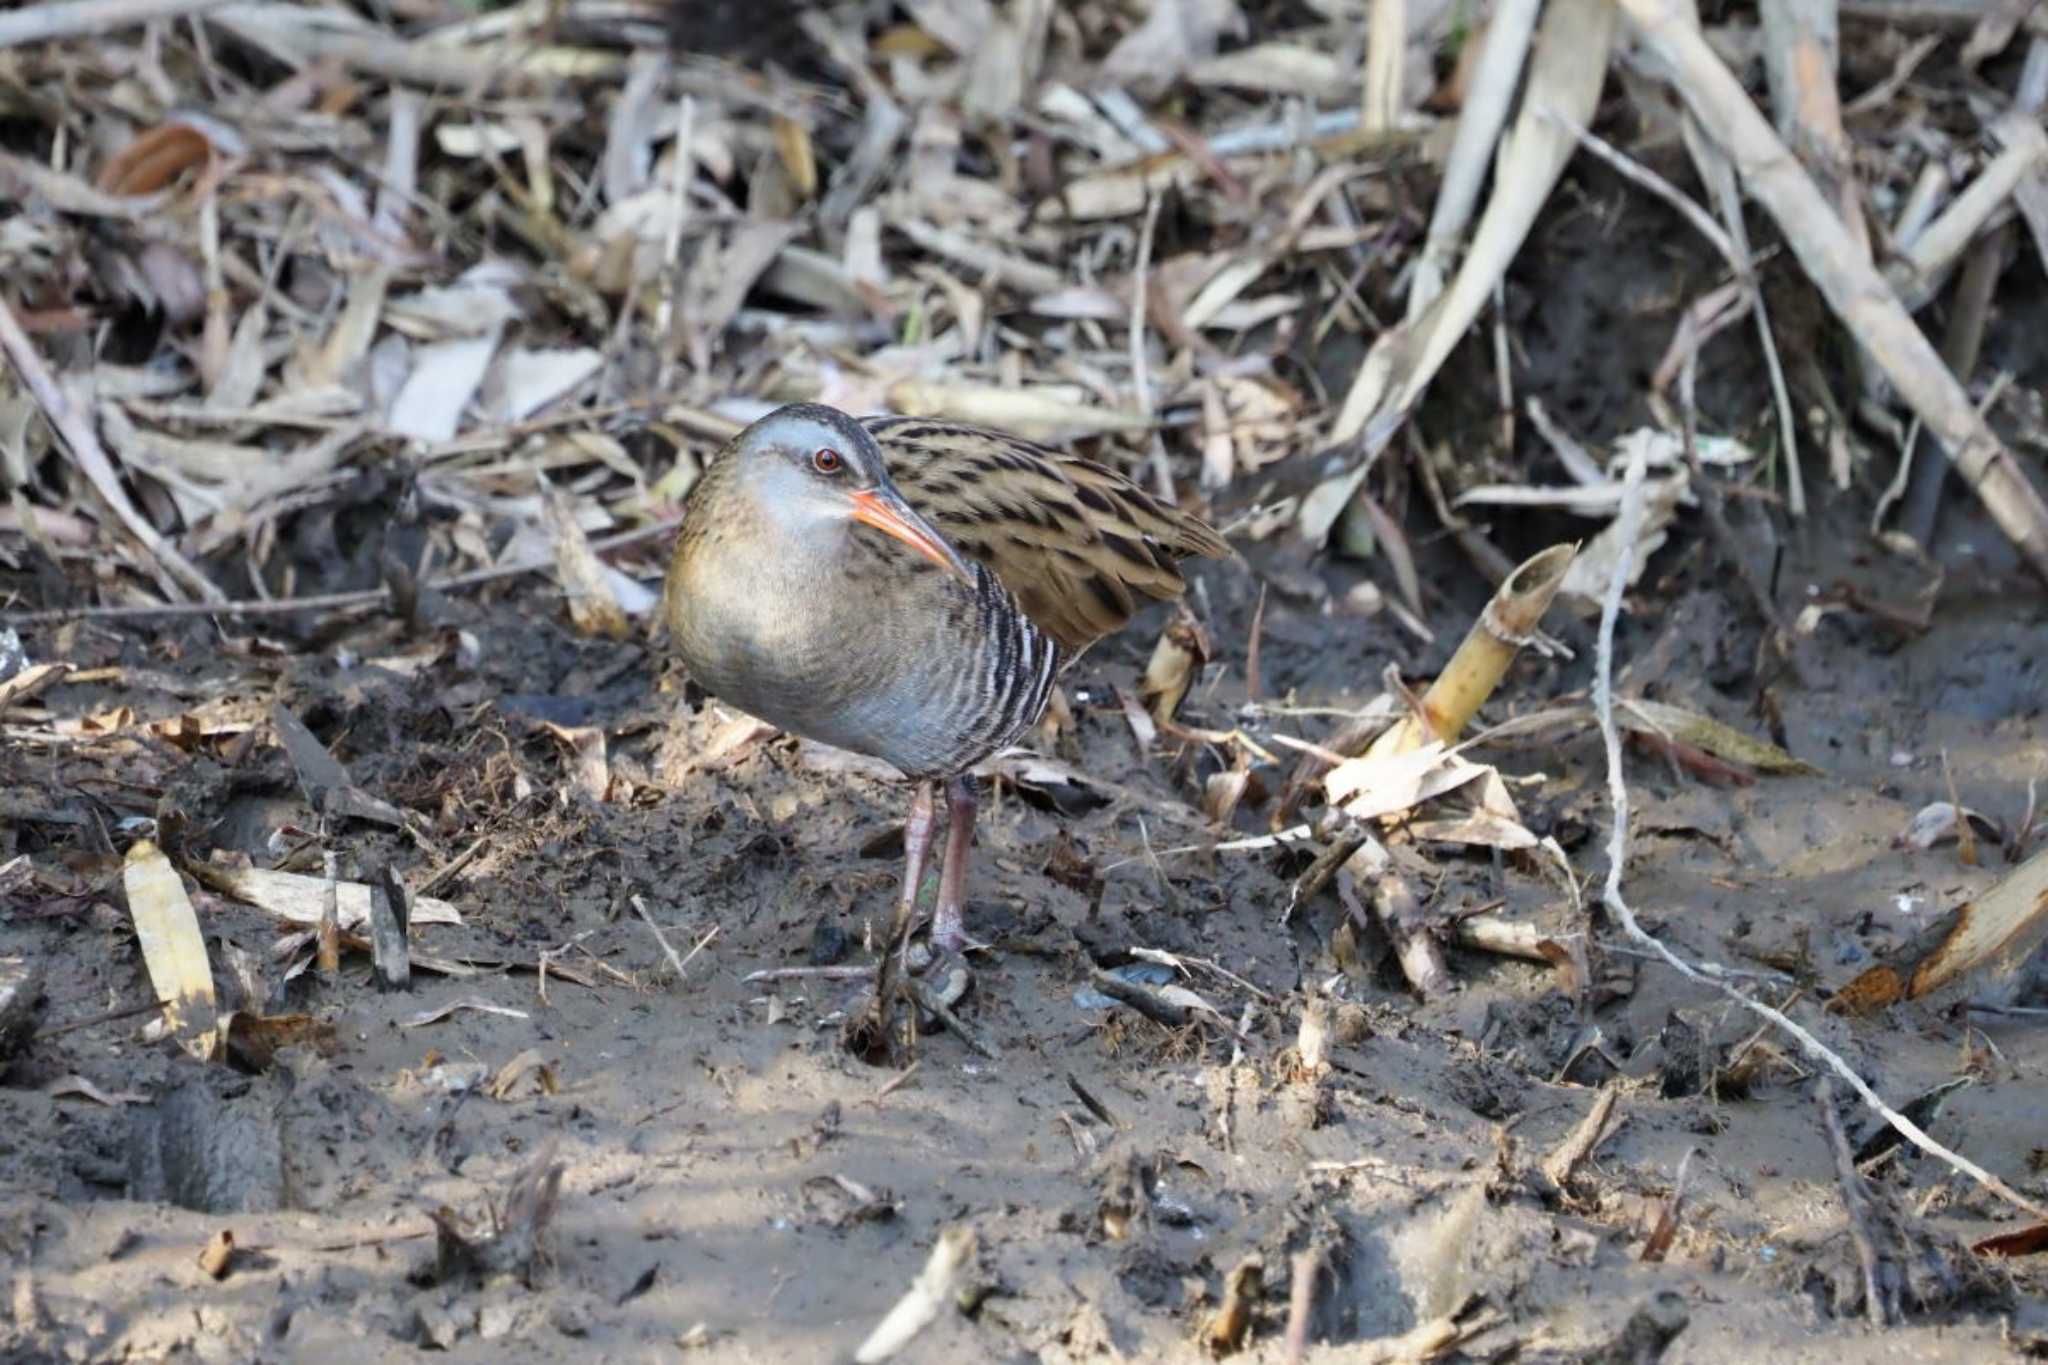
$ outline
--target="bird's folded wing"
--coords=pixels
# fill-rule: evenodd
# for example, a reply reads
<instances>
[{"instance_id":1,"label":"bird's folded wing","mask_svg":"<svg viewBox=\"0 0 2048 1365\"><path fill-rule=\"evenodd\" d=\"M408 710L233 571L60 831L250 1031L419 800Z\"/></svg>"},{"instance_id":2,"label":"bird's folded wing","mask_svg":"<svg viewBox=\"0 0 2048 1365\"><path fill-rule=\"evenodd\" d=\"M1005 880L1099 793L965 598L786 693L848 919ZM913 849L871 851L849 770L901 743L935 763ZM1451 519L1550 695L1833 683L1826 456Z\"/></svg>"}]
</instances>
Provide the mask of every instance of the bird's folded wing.
<instances>
[{"instance_id":1,"label":"bird's folded wing","mask_svg":"<svg viewBox=\"0 0 2048 1365\"><path fill-rule=\"evenodd\" d=\"M1233 551L1211 527L1153 497L1119 474L1098 464L983 429L917 418L881 417L863 421L883 450L890 476L906 499L966 556L989 567L1034 623L1053 637L1069 657L1125 625L1144 599L1172 600L1186 590L1178 561L1192 555L1228 558Z\"/></svg>"}]
</instances>

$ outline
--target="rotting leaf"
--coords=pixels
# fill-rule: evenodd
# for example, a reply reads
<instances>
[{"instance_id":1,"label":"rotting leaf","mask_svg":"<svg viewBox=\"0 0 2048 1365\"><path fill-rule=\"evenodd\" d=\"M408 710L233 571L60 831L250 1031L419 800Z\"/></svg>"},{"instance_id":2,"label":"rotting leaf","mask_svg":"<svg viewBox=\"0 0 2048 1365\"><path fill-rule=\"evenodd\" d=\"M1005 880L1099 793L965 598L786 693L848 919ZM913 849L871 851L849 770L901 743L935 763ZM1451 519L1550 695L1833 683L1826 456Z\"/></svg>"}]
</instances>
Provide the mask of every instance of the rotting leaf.
<instances>
[{"instance_id":1,"label":"rotting leaf","mask_svg":"<svg viewBox=\"0 0 2048 1365\"><path fill-rule=\"evenodd\" d=\"M1792 775L1822 775L1822 769L1794 757L1773 743L1753 737L1698 713L1674 705L1638 698L1617 707L1616 718L1623 729L1665 736L1729 761L1741 763L1765 772Z\"/></svg>"},{"instance_id":2,"label":"rotting leaf","mask_svg":"<svg viewBox=\"0 0 2048 1365\"><path fill-rule=\"evenodd\" d=\"M273 705L270 722L292 762L310 806L324 817L358 817L397 829L410 829L405 816L398 808L363 790L353 782L344 766L336 759L290 708L280 702Z\"/></svg>"},{"instance_id":3,"label":"rotting leaf","mask_svg":"<svg viewBox=\"0 0 2048 1365\"><path fill-rule=\"evenodd\" d=\"M1223 1301L1204 1326L1202 1333L1204 1344L1212 1354L1220 1356L1234 1353L1244 1345L1255 1307L1264 1290L1264 1259L1255 1252L1244 1257L1226 1276Z\"/></svg>"},{"instance_id":4,"label":"rotting leaf","mask_svg":"<svg viewBox=\"0 0 2048 1365\"><path fill-rule=\"evenodd\" d=\"M130 849L124 864L123 884L144 961L159 999L166 1003L163 1024L192 1055L205 1062L219 1056L222 1037L213 981L203 933L176 869L154 843L141 839Z\"/></svg>"},{"instance_id":5,"label":"rotting leaf","mask_svg":"<svg viewBox=\"0 0 2048 1365\"><path fill-rule=\"evenodd\" d=\"M1140 691L1141 698L1155 722L1163 726L1171 722L1198 674L1212 655L1210 640L1190 611L1183 604L1157 641L1146 667Z\"/></svg>"},{"instance_id":6,"label":"rotting leaf","mask_svg":"<svg viewBox=\"0 0 2048 1365\"><path fill-rule=\"evenodd\" d=\"M97 177L98 188L109 193L127 197L151 195L165 188L186 169L206 163L214 153L211 141L194 126L181 122L170 122L141 133L107 161Z\"/></svg>"},{"instance_id":7,"label":"rotting leaf","mask_svg":"<svg viewBox=\"0 0 2048 1365\"><path fill-rule=\"evenodd\" d=\"M1979 1255L1994 1255L2006 1257L2028 1256L2048 1253L2048 1223L2039 1223L2019 1230L1986 1237L1973 1244L1970 1250Z\"/></svg>"}]
</instances>

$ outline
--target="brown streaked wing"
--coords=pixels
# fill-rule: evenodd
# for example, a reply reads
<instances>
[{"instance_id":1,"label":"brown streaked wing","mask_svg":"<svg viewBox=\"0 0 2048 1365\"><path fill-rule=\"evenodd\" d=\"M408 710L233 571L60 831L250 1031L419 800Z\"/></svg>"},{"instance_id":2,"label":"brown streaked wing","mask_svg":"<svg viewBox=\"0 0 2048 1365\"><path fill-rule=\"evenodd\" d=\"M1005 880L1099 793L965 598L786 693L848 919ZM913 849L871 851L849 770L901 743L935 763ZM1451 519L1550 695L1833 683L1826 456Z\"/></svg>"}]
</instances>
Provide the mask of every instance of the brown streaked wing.
<instances>
[{"instance_id":1,"label":"brown streaked wing","mask_svg":"<svg viewBox=\"0 0 2048 1365\"><path fill-rule=\"evenodd\" d=\"M991 569L1034 623L1055 638L1069 658L1125 625L1144 599L1171 600L1186 590L1178 561L1193 554L1227 558L1234 552L1204 523L1151 497L1122 476L1098 464L983 428L917 418L873 417L862 420L881 446L890 476L908 501L964 554Z\"/></svg>"}]
</instances>

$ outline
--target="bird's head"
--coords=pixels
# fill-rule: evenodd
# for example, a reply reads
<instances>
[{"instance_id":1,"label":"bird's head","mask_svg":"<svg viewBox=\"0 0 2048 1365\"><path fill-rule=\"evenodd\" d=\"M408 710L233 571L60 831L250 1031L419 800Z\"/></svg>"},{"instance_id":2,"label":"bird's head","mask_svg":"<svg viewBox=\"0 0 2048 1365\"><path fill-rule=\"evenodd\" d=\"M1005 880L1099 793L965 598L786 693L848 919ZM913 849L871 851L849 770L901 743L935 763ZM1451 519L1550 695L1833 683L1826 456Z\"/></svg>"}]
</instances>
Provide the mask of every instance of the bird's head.
<instances>
[{"instance_id":1,"label":"bird's head","mask_svg":"<svg viewBox=\"0 0 2048 1365\"><path fill-rule=\"evenodd\" d=\"M837 409L817 404L791 404L769 413L736 435L724 456L762 514L796 544L818 544L818 540L858 522L887 534L966 582L973 578L966 562L925 517L911 507L891 481L878 443L859 422Z\"/></svg>"}]
</instances>

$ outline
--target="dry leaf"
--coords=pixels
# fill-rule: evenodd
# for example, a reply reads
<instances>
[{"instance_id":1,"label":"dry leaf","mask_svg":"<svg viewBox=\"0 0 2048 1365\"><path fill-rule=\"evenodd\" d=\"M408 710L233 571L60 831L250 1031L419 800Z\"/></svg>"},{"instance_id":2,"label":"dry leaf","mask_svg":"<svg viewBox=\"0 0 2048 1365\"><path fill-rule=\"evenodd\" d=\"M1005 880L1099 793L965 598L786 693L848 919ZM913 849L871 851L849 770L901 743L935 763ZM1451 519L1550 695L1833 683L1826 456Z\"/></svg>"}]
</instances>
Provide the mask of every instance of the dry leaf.
<instances>
[{"instance_id":1,"label":"dry leaf","mask_svg":"<svg viewBox=\"0 0 2048 1365\"><path fill-rule=\"evenodd\" d=\"M523 1080L531 1073L544 1093L551 1095L559 1092L559 1079L553 1066L538 1049L529 1049L517 1055L498 1070L488 1083L487 1092L492 1098L502 1101L509 1099Z\"/></svg>"},{"instance_id":2,"label":"dry leaf","mask_svg":"<svg viewBox=\"0 0 2048 1365\"><path fill-rule=\"evenodd\" d=\"M1154 424L1143 413L1115 411L1089 399L1068 400L1049 390L1000 388L996 386L906 379L887 387L888 406L904 415L956 420L1008 431L1031 440L1055 442L1109 432L1147 430Z\"/></svg>"},{"instance_id":3,"label":"dry leaf","mask_svg":"<svg viewBox=\"0 0 2048 1365\"><path fill-rule=\"evenodd\" d=\"M1626 730L1667 737L1728 761L1745 764L1764 772L1797 775L1819 775L1822 770L1793 756L1771 742L1751 736L1698 713L1671 704L1643 699L1629 699L1617 708L1617 722ZM1567 583L1573 571L1567 570Z\"/></svg>"},{"instance_id":4,"label":"dry leaf","mask_svg":"<svg viewBox=\"0 0 2048 1365\"><path fill-rule=\"evenodd\" d=\"M167 1002L162 1021L187 1051L204 1062L218 1056L222 1038L212 975L203 934L179 875L166 856L150 841L140 840L126 854L123 877L124 891L149 975L159 1000Z\"/></svg>"},{"instance_id":5,"label":"dry leaf","mask_svg":"<svg viewBox=\"0 0 2048 1365\"><path fill-rule=\"evenodd\" d=\"M50 1098L81 1097L109 1107L131 1104L146 1104L151 1102L151 1096L132 1091L106 1092L85 1077L74 1074L55 1080L44 1091Z\"/></svg>"},{"instance_id":6,"label":"dry leaf","mask_svg":"<svg viewBox=\"0 0 2048 1365\"><path fill-rule=\"evenodd\" d=\"M411 369L393 401L386 423L396 434L431 443L450 440L459 429L464 412L483 379L500 340L495 327L482 335L424 345L414 352Z\"/></svg>"},{"instance_id":7,"label":"dry leaf","mask_svg":"<svg viewBox=\"0 0 2048 1365\"><path fill-rule=\"evenodd\" d=\"M213 145L202 132L187 123L165 123L138 135L104 164L97 179L99 189L121 196L150 195L168 187L184 170L207 163L213 153Z\"/></svg>"},{"instance_id":8,"label":"dry leaf","mask_svg":"<svg viewBox=\"0 0 2048 1365\"><path fill-rule=\"evenodd\" d=\"M592 347L542 351L512 346L502 356L495 382L499 397L492 406L499 421L508 424L522 422L578 386L602 367L603 355Z\"/></svg>"},{"instance_id":9,"label":"dry leaf","mask_svg":"<svg viewBox=\"0 0 2048 1365\"><path fill-rule=\"evenodd\" d=\"M790 184L802 201L815 198L818 183L816 159L809 131L802 123L778 113L771 119L775 145Z\"/></svg>"},{"instance_id":10,"label":"dry leaf","mask_svg":"<svg viewBox=\"0 0 2048 1365\"><path fill-rule=\"evenodd\" d=\"M1356 819L1368 819L1403 811L1469 783L1493 771L1448 751L1441 742L1432 741L1416 749L1392 754L1346 760L1331 769L1322 779L1329 799Z\"/></svg>"},{"instance_id":11,"label":"dry leaf","mask_svg":"<svg viewBox=\"0 0 2048 1365\"><path fill-rule=\"evenodd\" d=\"M556 570L574 625L582 634L624 640L630 632L630 622L617 597L610 578L578 522L575 504L568 495L544 483L546 520L553 547Z\"/></svg>"},{"instance_id":12,"label":"dry leaf","mask_svg":"<svg viewBox=\"0 0 2048 1365\"><path fill-rule=\"evenodd\" d=\"M605 732L601 726L570 727L544 721L545 728L563 742L574 757L573 774L576 785L587 798L600 803L606 800L610 789L610 776Z\"/></svg>"}]
</instances>

